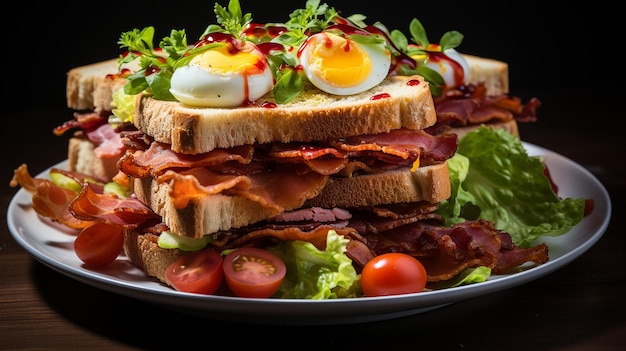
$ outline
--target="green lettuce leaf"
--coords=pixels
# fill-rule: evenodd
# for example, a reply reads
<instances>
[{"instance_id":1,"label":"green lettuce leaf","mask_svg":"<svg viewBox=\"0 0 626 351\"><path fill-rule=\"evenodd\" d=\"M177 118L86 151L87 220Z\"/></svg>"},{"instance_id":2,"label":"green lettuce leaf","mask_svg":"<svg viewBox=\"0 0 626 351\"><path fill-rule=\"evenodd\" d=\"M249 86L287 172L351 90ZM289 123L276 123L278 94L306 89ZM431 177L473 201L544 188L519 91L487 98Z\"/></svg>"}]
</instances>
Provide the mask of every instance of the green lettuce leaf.
<instances>
[{"instance_id":1,"label":"green lettuce leaf","mask_svg":"<svg viewBox=\"0 0 626 351\"><path fill-rule=\"evenodd\" d=\"M441 204L439 213L445 217L448 224L456 223L468 219L485 219L491 221L499 229L509 233L515 244L521 247L527 247L540 236L557 236L565 233L583 219L585 202L583 198L570 198L560 199L553 190L549 180L544 173L545 165L539 157L529 156L519 139L505 131L482 126L460 139L457 153L468 159L469 163L455 157L448 162L454 193L448 200Z\"/></svg>"},{"instance_id":2,"label":"green lettuce leaf","mask_svg":"<svg viewBox=\"0 0 626 351\"><path fill-rule=\"evenodd\" d=\"M480 266L473 268L468 268L464 270L451 279L444 281L439 282L435 285L434 289L440 289L449 288L483 282L487 281L491 274L491 268L484 266Z\"/></svg>"},{"instance_id":3,"label":"green lettuce leaf","mask_svg":"<svg viewBox=\"0 0 626 351\"><path fill-rule=\"evenodd\" d=\"M287 269L286 275L277 295L282 298L328 299L348 297L356 297L360 289L359 276L353 266L351 259L345 255L346 247L349 240L338 234L333 230L329 230L327 237L326 250L319 250L313 244L303 241L286 241L268 249L278 255L285 262Z\"/></svg>"}]
</instances>

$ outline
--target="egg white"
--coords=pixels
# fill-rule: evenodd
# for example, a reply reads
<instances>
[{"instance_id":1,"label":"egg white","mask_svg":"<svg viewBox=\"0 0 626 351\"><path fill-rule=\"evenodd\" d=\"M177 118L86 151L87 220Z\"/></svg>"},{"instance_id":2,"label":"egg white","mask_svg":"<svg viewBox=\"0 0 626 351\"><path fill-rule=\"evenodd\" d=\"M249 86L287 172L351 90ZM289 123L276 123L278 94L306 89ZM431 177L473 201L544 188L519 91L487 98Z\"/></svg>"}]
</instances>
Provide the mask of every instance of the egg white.
<instances>
[{"instance_id":1,"label":"egg white","mask_svg":"<svg viewBox=\"0 0 626 351\"><path fill-rule=\"evenodd\" d=\"M188 65L179 68L172 74L170 91L175 98L185 104L202 107L236 107L241 106L248 101L255 101L273 89L274 80L271 70L266 62L265 67L261 72L227 71L212 68L201 56L193 59ZM262 54L258 53L260 59L265 60Z\"/></svg>"},{"instance_id":2,"label":"egg white","mask_svg":"<svg viewBox=\"0 0 626 351\"><path fill-rule=\"evenodd\" d=\"M389 52L383 44L362 44L348 39L347 45L353 50L361 50L363 61L358 67L354 66L345 68L324 66L324 59L337 50L345 50L341 46L346 39L330 33L317 33L308 38L303 45L299 57L301 66L308 80L319 89L328 93L338 95L346 95L357 94L376 86L387 77L391 63L391 57ZM368 70L369 65L369 72L360 72L355 75L347 72L355 73L360 69ZM333 78L343 74L340 81ZM332 42L332 49L328 49L328 44Z\"/></svg>"},{"instance_id":3,"label":"egg white","mask_svg":"<svg viewBox=\"0 0 626 351\"><path fill-rule=\"evenodd\" d=\"M428 67L440 73L445 82L446 87L455 87L460 85L464 83L464 81L457 82L454 72L455 68L450 62L445 61L435 62L427 60L425 64ZM467 78L469 74L469 66L467 62L463 57L457 50L452 48L446 49L443 53L451 60L455 61L463 68L463 74L464 78Z\"/></svg>"}]
</instances>

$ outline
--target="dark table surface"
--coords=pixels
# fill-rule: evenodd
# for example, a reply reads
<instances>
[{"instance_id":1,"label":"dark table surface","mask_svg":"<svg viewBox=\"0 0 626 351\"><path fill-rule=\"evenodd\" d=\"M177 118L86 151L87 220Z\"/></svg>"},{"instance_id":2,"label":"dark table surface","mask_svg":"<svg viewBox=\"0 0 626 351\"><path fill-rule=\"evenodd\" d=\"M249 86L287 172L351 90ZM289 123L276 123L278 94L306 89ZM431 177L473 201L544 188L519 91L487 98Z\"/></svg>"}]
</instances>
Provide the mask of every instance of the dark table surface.
<instances>
[{"instance_id":1,"label":"dark table surface","mask_svg":"<svg viewBox=\"0 0 626 351\"><path fill-rule=\"evenodd\" d=\"M39 262L16 243L8 229L5 215L0 230L0 349L74 348L87 349L158 349L165 344L183 344L207 349L272 348L296 348L302 346L356 349L407 345L415 349L436 349L481 350L490 349L611 350L623 349L626 344L626 244L624 207L626 187L625 146L619 120L623 118L607 97L591 92L553 90L523 92L518 95L525 99L534 95L542 101L537 122L520 126L523 140L552 150L572 159L593 173L610 192L613 214L608 229L596 244L568 265L550 274L522 285L457 302L431 311L395 319L357 324L297 326L293 325L265 325L255 317L244 323L224 321L189 314L96 288L63 275ZM71 116L71 111L62 109L3 111L2 123L4 156L1 178L5 185L0 188L0 204L4 213L17 190L8 186L14 168L25 161L34 175L66 157L66 140L52 135L52 128ZM27 131L21 126L25 123L34 127Z\"/></svg>"}]
</instances>

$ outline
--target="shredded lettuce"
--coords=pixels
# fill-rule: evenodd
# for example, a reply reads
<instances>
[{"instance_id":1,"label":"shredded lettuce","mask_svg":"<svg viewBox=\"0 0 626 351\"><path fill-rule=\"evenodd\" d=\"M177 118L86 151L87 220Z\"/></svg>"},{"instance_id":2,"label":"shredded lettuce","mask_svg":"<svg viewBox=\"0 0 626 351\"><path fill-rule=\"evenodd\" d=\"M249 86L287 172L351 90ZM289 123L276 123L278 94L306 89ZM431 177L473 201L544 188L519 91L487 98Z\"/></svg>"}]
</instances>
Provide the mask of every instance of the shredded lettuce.
<instances>
[{"instance_id":1,"label":"shredded lettuce","mask_svg":"<svg viewBox=\"0 0 626 351\"><path fill-rule=\"evenodd\" d=\"M132 123L133 119L135 103L137 96L133 95L126 94L123 89L117 89L112 96L112 113L122 122L128 122Z\"/></svg>"},{"instance_id":2,"label":"shredded lettuce","mask_svg":"<svg viewBox=\"0 0 626 351\"><path fill-rule=\"evenodd\" d=\"M519 139L505 131L482 126L460 139L457 154L448 161L453 193L449 199L441 203L438 213L444 216L447 224L451 224L473 219L485 219L494 223L495 227L510 234L515 244L521 247L527 247L540 236L557 236L565 233L583 219L585 198L559 198L552 188L549 180L544 173L545 165L539 157L529 156Z\"/></svg>"},{"instance_id":3,"label":"shredded lettuce","mask_svg":"<svg viewBox=\"0 0 626 351\"><path fill-rule=\"evenodd\" d=\"M319 250L311 243L303 241L286 241L268 249L280 257L287 266L287 274L276 296L283 298L326 299L356 297L360 289L360 277L353 266L350 258L345 255L346 247L349 240L338 234L334 230L330 230L327 235L326 250Z\"/></svg>"}]
</instances>

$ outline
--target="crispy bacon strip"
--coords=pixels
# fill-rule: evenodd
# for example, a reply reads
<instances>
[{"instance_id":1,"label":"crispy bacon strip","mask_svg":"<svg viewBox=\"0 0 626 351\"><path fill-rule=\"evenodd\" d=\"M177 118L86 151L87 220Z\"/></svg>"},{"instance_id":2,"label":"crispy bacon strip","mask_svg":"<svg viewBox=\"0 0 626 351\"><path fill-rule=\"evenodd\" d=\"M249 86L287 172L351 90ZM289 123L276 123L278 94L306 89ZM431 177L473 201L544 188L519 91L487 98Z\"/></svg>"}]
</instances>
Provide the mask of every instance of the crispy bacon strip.
<instances>
[{"instance_id":1,"label":"crispy bacon strip","mask_svg":"<svg viewBox=\"0 0 626 351\"><path fill-rule=\"evenodd\" d=\"M53 133L58 136L60 136L72 129L79 128L87 132L91 130L95 129L102 125L107 124L108 122L107 118L98 114L94 112L89 112L85 113L75 112L74 115L74 119L65 122L60 126L58 126L53 129Z\"/></svg>"},{"instance_id":2,"label":"crispy bacon strip","mask_svg":"<svg viewBox=\"0 0 626 351\"><path fill-rule=\"evenodd\" d=\"M519 97L512 97L506 94L488 96L484 83L463 85L448 91L443 95L434 99L437 116L436 124L426 129L427 132L437 136L448 128L489 123L514 119L519 122L534 122L537 118L536 110L541 104L537 98L532 98L524 105Z\"/></svg>"},{"instance_id":3,"label":"crispy bacon strip","mask_svg":"<svg viewBox=\"0 0 626 351\"><path fill-rule=\"evenodd\" d=\"M236 161L242 164L249 164L252 160L252 156L255 149L251 146L239 146L228 149L216 149L210 152L196 155L189 155L177 153L171 150L167 144L157 142L153 142L146 151L136 151L133 153L128 152L123 156L118 164L119 169L129 175L138 178L144 177L149 175L156 178L170 169L179 170L213 166L217 166L230 161Z\"/></svg>"},{"instance_id":4,"label":"crispy bacon strip","mask_svg":"<svg viewBox=\"0 0 626 351\"><path fill-rule=\"evenodd\" d=\"M434 136L420 130L411 130L403 128L394 130L387 133L382 133L374 135L365 135L346 138L344 142L337 141L333 143L339 149L353 152L372 151L379 151L387 155L394 155L404 159L410 159L414 160L419 157L420 161L423 165L437 163L445 160L451 157L456 152L458 144L456 135L448 135Z\"/></svg>"},{"instance_id":5,"label":"crispy bacon strip","mask_svg":"<svg viewBox=\"0 0 626 351\"><path fill-rule=\"evenodd\" d=\"M86 184L80 194L71 201L67 207L70 213L76 217L83 220L100 221L122 225L128 228L134 228L146 221L160 219L160 217L144 204L135 198L129 198L123 199L108 195L96 192L91 185Z\"/></svg>"},{"instance_id":6,"label":"crispy bacon strip","mask_svg":"<svg viewBox=\"0 0 626 351\"><path fill-rule=\"evenodd\" d=\"M76 229L84 228L92 224L93 222L76 218L69 212L67 204L74 199L77 195L75 191L57 186L50 180L32 177L29 172L26 164L22 164L14 171L14 175L10 183L11 188L19 185L25 190L32 194L32 205L34 210L40 215L71 228Z\"/></svg>"},{"instance_id":7,"label":"crispy bacon strip","mask_svg":"<svg viewBox=\"0 0 626 351\"><path fill-rule=\"evenodd\" d=\"M196 168L182 172L169 171L159 178L158 182L168 182L172 188L170 195L176 208L185 208L190 200L221 193L233 196L241 196L257 202L265 207L273 210L277 213L300 207L306 200L318 195L326 183L328 176L323 175L313 172L304 177L296 170L297 166L293 165L285 165L268 172L250 173L249 175L227 174L218 173L208 168Z\"/></svg>"}]
</instances>

